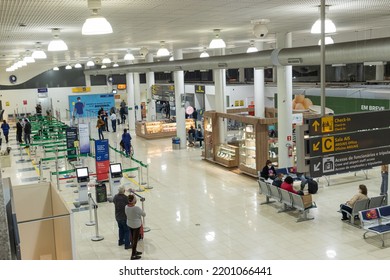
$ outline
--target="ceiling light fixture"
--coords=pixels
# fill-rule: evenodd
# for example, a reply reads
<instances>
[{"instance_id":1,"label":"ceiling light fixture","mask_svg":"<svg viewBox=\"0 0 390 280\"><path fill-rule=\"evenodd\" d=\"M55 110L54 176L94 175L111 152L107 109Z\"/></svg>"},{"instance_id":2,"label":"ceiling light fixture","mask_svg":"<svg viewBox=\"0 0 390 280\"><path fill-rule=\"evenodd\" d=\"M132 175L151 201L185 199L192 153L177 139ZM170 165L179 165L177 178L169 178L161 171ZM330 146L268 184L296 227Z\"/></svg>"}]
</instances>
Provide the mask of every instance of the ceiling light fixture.
<instances>
[{"instance_id":1,"label":"ceiling light fixture","mask_svg":"<svg viewBox=\"0 0 390 280\"><path fill-rule=\"evenodd\" d=\"M107 66L103 64L101 67L101 69L103 69L107 68Z\"/></svg>"},{"instance_id":2,"label":"ceiling light fixture","mask_svg":"<svg viewBox=\"0 0 390 280\"><path fill-rule=\"evenodd\" d=\"M111 59L106 56L106 57L103 58L102 63L105 64L110 64L111 63Z\"/></svg>"},{"instance_id":3,"label":"ceiling light fixture","mask_svg":"<svg viewBox=\"0 0 390 280\"><path fill-rule=\"evenodd\" d=\"M166 47L165 48L165 43L164 41L160 41L160 47L157 52L157 57L162 57L171 55L170 54L170 53Z\"/></svg>"},{"instance_id":4,"label":"ceiling light fixture","mask_svg":"<svg viewBox=\"0 0 390 280\"><path fill-rule=\"evenodd\" d=\"M169 59L169 61L174 61L174 57L172 55Z\"/></svg>"},{"instance_id":5,"label":"ceiling light fixture","mask_svg":"<svg viewBox=\"0 0 390 280\"><path fill-rule=\"evenodd\" d=\"M126 55L124 56L124 60L130 61L135 60L135 58L133 54L132 54L130 50L128 50Z\"/></svg>"},{"instance_id":6,"label":"ceiling light fixture","mask_svg":"<svg viewBox=\"0 0 390 280\"><path fill-rule=\"evenodd\" d=\"M101 0L88 0L88 9L92 10L92 15L88 18L86 20L82 28L82 35L98 35L114 33L113 32L111 25L103 16L99 15L98 11L101 7Z\"/></svg>"},{"instance_id":7,"label":"ceiling light fixture","mask_svg":"<svg viewBox=\"0 0 390 280\"><path fill-rule=\"evenodd\" d=\"M72 66L68 64L65 68L67 70L73 69L72 68Z\"/></svg>"},{"instance_id":8,"label":"ceiling light fixture","mask_svg":"<svg viewBox=\"0 0 390 280\"><path fill-rule=\"evenodd\" d=\"M60 33L60 29L56 28L53 28L52 30L52 34L54 38L49 44L48 47L48 51L64 51L68 50L68 46L67 45L63 40L59 38Z\"/></svg>"},{"instance_id":9,"label":"ceiling light fixture","mask_svg":"<svg viewBox=\"0 0 390 280\"><path fill-rule=\"evenodd\" d=\"M118 63L115 62L112 67L119 67Z\"/></svg>"},{"instance_id":10,"label":"ceiling light fixture","mask_svg":"<svg viewBox=\"0 0 390 280\"><path fill-rule=\"evenodd\" d=\"M327 45L334 44L334 39L333 41L332 37L328 36L326 37L325 38L325 45ZM318 42L319 47L321 44L321 38Z\"/></svg>"},{"instance_id":11,"label":"ceiling light fixture","mask_svg":"<svg viewBox=\"0 0 390 280\"><path fill-rule=\"evenodd\" d=\"M255 47L254 42L255 44L254 40L251 40L250 42L250 46L248 48L246 52L249 53L258 52L258 49Z\"/></svg>"},{"instance_id":12,"label":"ceiling light fixture","mask_svg":"<svg viewBox=\"0 0 390 280\"><path fill-rule=\"evenodd\" d=\"M324 22L325 26L325 33L335 33L336 31L336 27L332 20L326 18ZM313 34L321 34L321 19L319 19L312 25L311 32ZM326 14L327 14L329 10L329 6L326 6L325 8ZM319 8L320 10L320 7Z\"/></svg>"},{"instance_id":13,"label":"ceiling light fixture","mask_svg":"<svg viewBox=\"0 0 390 280\"><path fill-rule=\"evenodd\" d=\"M54 68L53 66L53 71L59 71L59 67L55 66Z\"/></svg>"},{"instance_id":14,"label":"ceiling light fixture","mask_svg":"<svg viewBox=\"0 0 390 280\"><path fill-rule=\"evenodd\" d=\"M42 50L42 47L40 42L37 42L36 45L36 47L32 54L32 58L37 59L46 59L47 57L46 53Z\"/></svg>"},{"instance_id":15,"label":"ceiling light fixture","mask_svg":"<svg viewBox=\"0 0 390 280\"><path fill-rule=\"evenodd\" d=\"M31 51L26 51L25 55L23 59L26 63L34 63L35 61L35 60L32 56L32 55Z\"/></svg>"},{"instance_id":16,"label":"ceiling light fixture","mask_svg":"<svg viewBox=\"0 0 390 280\"><path fill-rule=\"evenodd\" d=\"M76 63L74 67L77 68L82 68L82 66L79 62L77 63Z\"/></svg>"},{"instance_id":17,"label":"ceiling light fixture","mask_svg":"<svg viewBox=\"0 0 390 280\"><path fill-rule=\"evenodd\" d=\"M86 66L91 67L95 66L95 63L91 60L89 60L86 65Z\"/></svg>"},{"instance_id":18,"label":"ceiling light fixture","mask_svg":"<svg viewBox=\"0 0 390 280\"><path fill-rule=\"evenodd\" d=\"M200 58L205 58L209 57L209 55L206 50L206 47L204 47L204 49L202 53L200 54Z\"/></svg>"},{"instance_id":19,"label":"ceiling light fixture","mask_svg":"<svg viewBox=\"0 0 390 280\"><path fill-rule=\"evenodd\" d=\"M215 37L210 43L209 46L210 49L221 48L226 48L226 42L225 44L224 40L219 37L220 29L214 29Z\"/></svg>"}]
</instances>

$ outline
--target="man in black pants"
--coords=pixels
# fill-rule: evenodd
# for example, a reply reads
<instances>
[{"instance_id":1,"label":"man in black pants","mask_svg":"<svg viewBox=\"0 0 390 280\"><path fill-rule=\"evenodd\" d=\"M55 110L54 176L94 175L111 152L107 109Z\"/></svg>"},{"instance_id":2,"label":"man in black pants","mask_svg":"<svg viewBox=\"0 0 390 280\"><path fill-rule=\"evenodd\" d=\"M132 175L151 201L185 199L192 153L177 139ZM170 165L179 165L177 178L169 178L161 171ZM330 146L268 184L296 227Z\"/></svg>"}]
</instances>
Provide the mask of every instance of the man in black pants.
<instances>
[{"instance_id":1,"label":"man in black pants","mask_svg":"<svg viewBox=\"0 0 390 280\"><path fill-rule=\"evenodd\" d=\"M19 122L17 122L16 127L16 139L19 144L22 143L22 136L23 130L22 119L19 119Z\"/></svg>"}]
</instances>

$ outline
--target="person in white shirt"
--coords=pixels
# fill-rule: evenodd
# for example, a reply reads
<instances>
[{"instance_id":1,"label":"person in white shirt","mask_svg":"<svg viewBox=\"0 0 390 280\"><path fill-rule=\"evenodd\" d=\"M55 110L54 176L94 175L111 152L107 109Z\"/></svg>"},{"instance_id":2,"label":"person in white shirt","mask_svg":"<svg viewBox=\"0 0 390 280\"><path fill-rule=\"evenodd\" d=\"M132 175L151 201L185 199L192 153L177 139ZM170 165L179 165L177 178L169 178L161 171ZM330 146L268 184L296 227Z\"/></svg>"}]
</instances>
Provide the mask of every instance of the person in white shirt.
<instances>
[{"instance_id":1,"label":"person in white shirt","mask_svg":"<svg viewBox=\"0 0 390 280\"><path fill-rule=\"evenodd\" d=\"M111 116L110 116L112 127L114 133L116 132L117 118L115 112L111 112Z\"/></svg>"}]
</instances>

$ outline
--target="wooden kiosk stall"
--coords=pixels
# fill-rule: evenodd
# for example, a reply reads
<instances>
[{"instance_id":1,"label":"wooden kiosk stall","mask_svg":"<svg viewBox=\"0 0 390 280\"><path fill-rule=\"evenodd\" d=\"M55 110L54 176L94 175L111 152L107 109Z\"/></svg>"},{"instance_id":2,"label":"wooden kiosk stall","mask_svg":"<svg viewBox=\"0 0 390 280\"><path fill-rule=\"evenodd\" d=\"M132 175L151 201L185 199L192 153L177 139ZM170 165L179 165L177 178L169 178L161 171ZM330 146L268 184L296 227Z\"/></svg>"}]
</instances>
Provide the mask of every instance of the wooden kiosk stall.
<instances>
[{"instance_id":1,"label":"wooden kiosk stall","mask_svg":"<svg viewBox=\"0 0 390 280\"><path fill-rule=\"evenodd\" d=\"M269 139L268 132L268 126L277 122L277 118L259 118L251 116L224 113L220 113L213 111L207 111L204 115L204 140L205 150L203 155L205 160L222 165L229 168L238 167L241 172L254 177L258 177L258 173L263 167L270 154L269 151L270 144L275 141ZM220 122L224 119L234 120L244 125L237 130L237 137L234 137L225 143L222 143L220 139Z\"/></svg>"},{"instance_id":2,"label":"wooden kiosk stall","mask_svg":"<svg viewBox=\"0 0 390 280\"><path fill-rule=\"evenodd\" d=\"M177 135L176 129L176 123L174 122L156 121L152 122L138 121L136 124L136 128L135 132L137 136L147 139L156 139L168 137L173 137ZM187 132L192 125L195 129L195 123L193 119L185 119Z\"/></svg>"}]
</instances>

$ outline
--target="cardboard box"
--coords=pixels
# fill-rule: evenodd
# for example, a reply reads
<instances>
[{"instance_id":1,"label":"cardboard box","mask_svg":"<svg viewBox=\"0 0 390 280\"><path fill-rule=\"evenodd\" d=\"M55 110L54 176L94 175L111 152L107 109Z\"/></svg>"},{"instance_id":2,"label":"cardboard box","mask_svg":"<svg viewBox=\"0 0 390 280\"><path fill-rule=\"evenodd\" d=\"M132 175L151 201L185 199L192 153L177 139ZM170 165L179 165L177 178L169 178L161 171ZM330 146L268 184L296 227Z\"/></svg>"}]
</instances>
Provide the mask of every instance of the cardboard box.
<instances>
[{"instance_id":1,"label":"cardboard box","mask_svg":"<svg viewBox=\"0 0 390 280\"><path fill-rule=\"evenodd\" d=\"M302 195L302 197L303 203L305 208L307 208L311 206L312 206L312 195L310 194L304 194L306 195Z\"/></svg>"}]
</instances>

